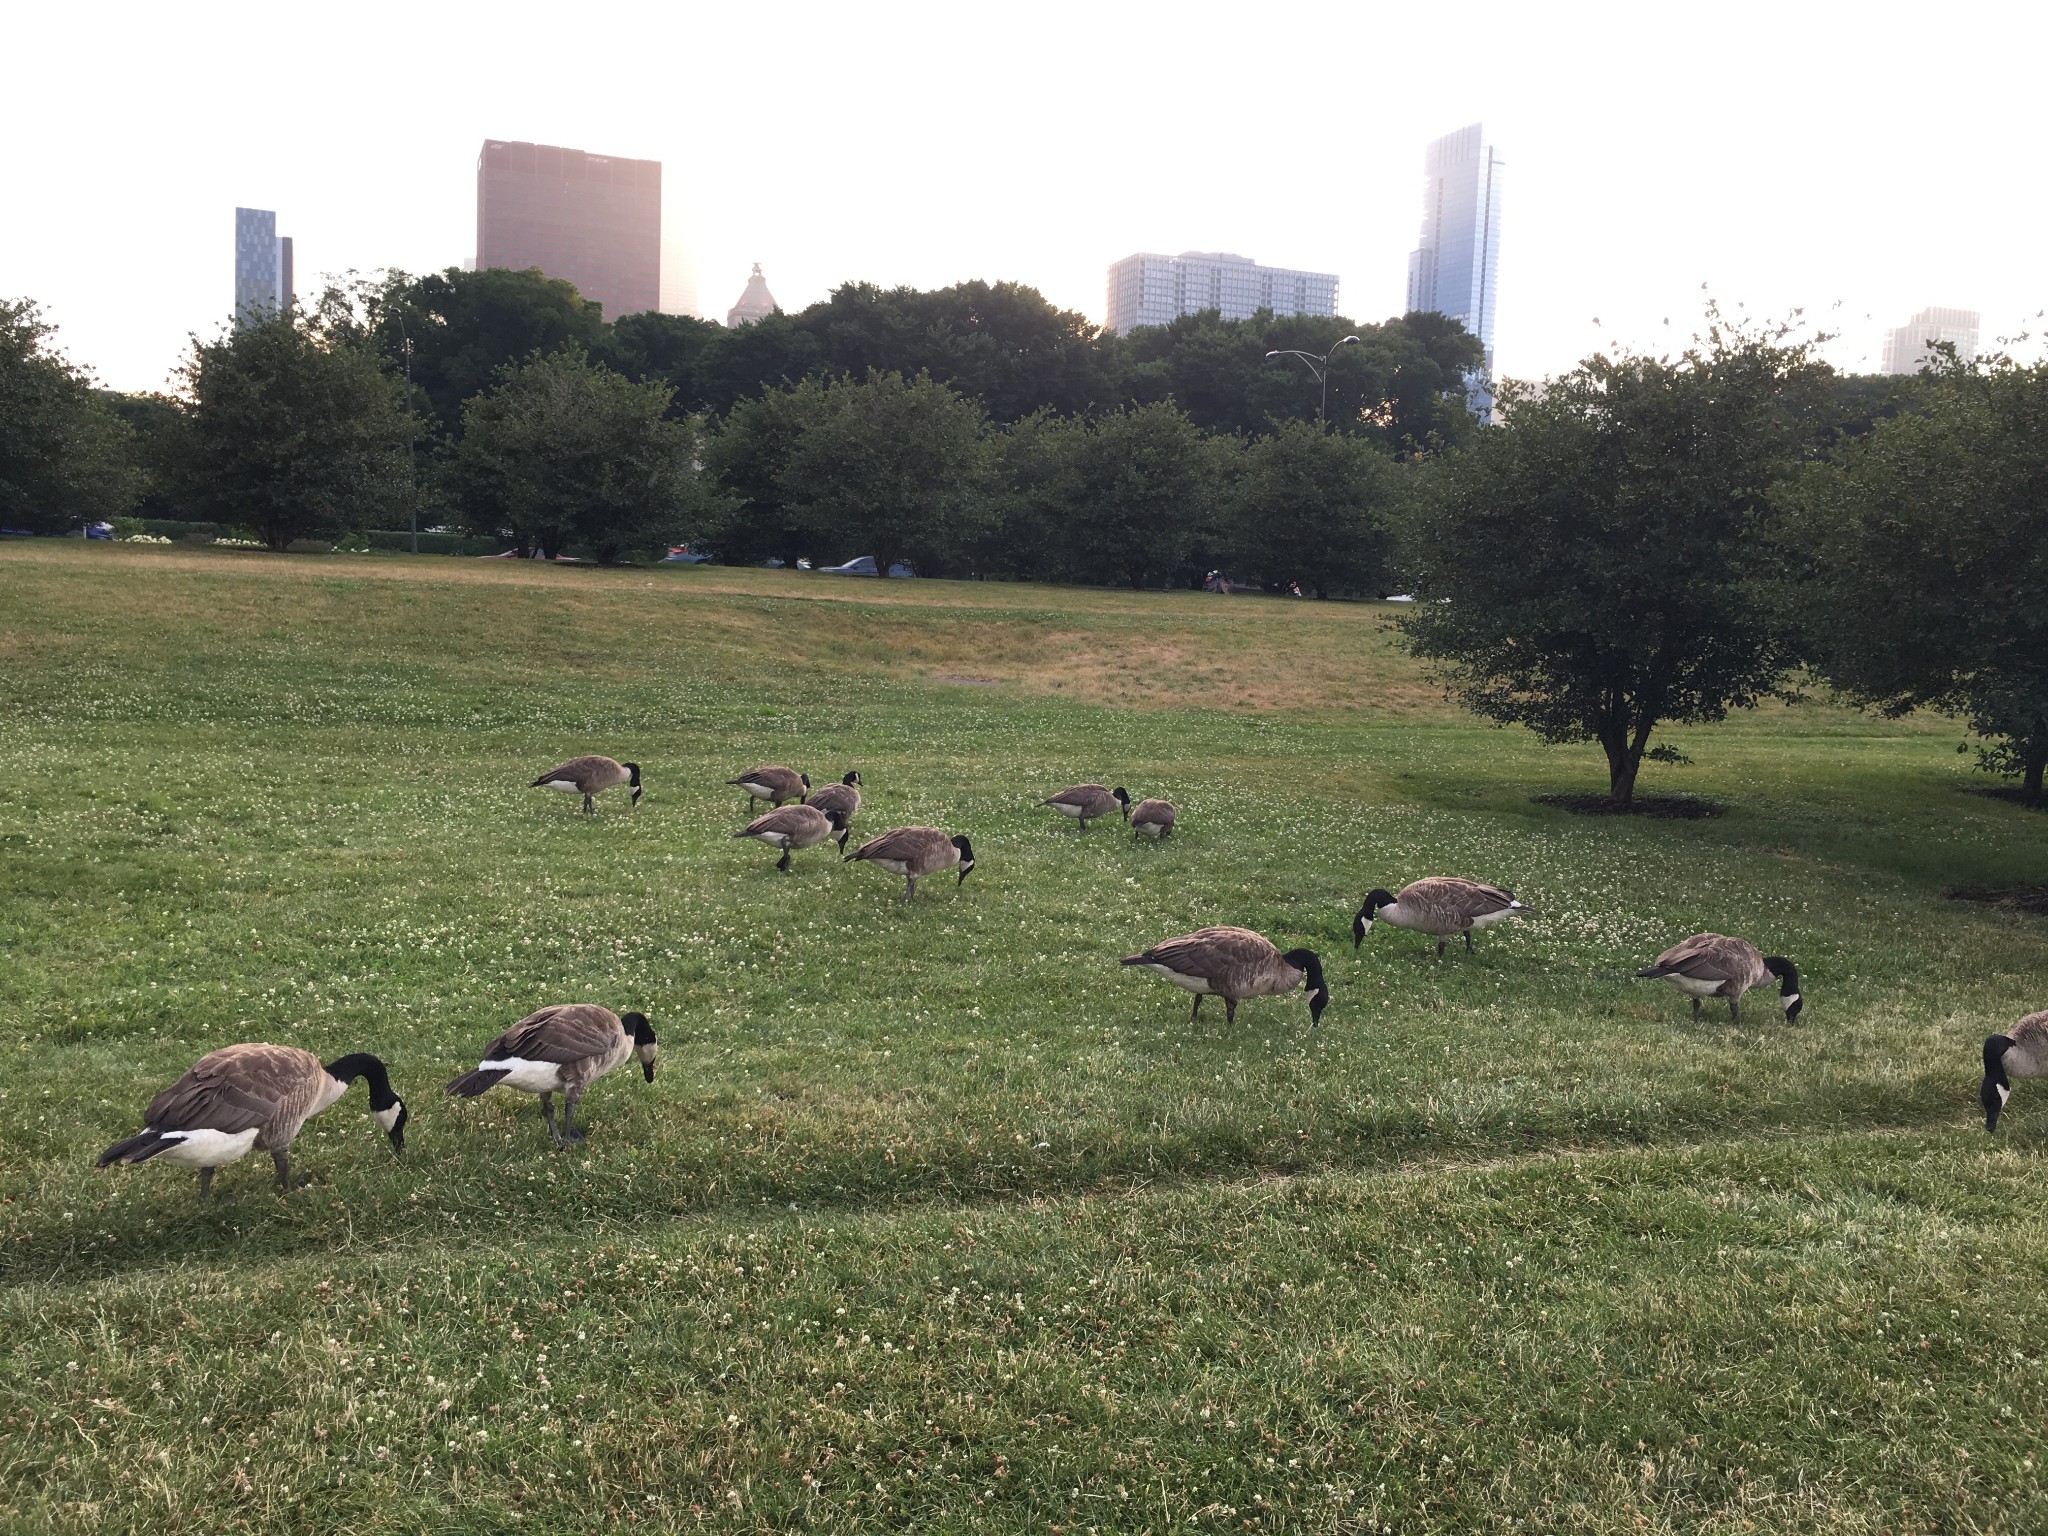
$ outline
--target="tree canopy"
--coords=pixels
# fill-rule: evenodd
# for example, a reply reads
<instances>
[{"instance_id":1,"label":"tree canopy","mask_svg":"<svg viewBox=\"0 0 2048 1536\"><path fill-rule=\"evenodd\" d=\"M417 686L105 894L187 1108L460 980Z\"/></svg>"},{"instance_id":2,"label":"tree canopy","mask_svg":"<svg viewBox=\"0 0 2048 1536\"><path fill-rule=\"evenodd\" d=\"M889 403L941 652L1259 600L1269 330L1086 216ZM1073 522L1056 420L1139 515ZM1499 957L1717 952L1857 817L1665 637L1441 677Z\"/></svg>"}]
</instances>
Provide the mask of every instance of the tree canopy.
<instances>
[{"instance_id":1,"label":"tree canopy","mask_svg":"<svg viewBox=\"0 0 2048 1536\"><path fill-rule=\"evenodd\" d=\"M42 533L62 532L127 512L141 492L142 479L133 454L131 429L97 395L90 376L53 349L53 328L32 302L0 300L0 526Z\"/></svg>"},{"instance_id":2,"label":"tree canopy","mask_svg":"<svg viewBox=\"0 0 2048 1536\"><path fill-rule=\"evenodd\" d=\"M399 384L361 338L342 295L330 290L320 305L268 316L258 323L230 326L213 342L196 341L180 373L184 388L181 426L169 445L167 468L183 502L209 519L252 529L275 551L294 540L365 526L383 506L405 503L411 482L406 452L412 425L401 406Z\"/></svg>"},{"instance_id":3,"label":"tree canopy","mask_svg":"<svg viewBox=\"0 0 2048 1536\"><path fill-rule=\"evenodd\" d=\"M1480 433L1465 451L1436 461L1408 533L1407 555L1417 603L1402 627L1411 650L1432 661L1455 697L1486 719L1529 726L1549 742L1598 741L1607 756L1611 799L1631 805L1642 758L1659 723L1712 721L1777 689L1796 654L1796 624L1774 545L1772 490L1795 468L1824 401L1829 374L1804 343L1728 325L1710 311L1707 334L1675 361L1634 355L1592 358L1542 390L1503 388L1501 425Z\"/></svg>"},{"instance_id":4,"label":"tree canopy","mask_svg":"<svg viewBox=\"0 0 2048 1536\"><path fill-rule=\"evenodd\" d=\"M464 408L463 430L446 472L449 493L466 525L475 531L506 534L520 547L555 557L571 541L589 543L606 563L631 555L655 555L672 541L699 531L699 496L693 465L695 434L689 423L669 419L670 392L664 384L635 382L594 363L578 349L544 355L502 371L493 387L471 398Z\"/></svg>"},{"instance_id":5,"label":"tree canopy","mask_svg":"<svg viewBox=\"0 0 2048 1536\"><path fill-rule=\"evenodd\" d=\"M1890 416L1803 477L1793 499L1812 578L1803 593L1811 608L1814 656L1827 676L1860 702L1894 715L1929 706L1962 718L1987 744L1979 750L1984 767L2021 778L2025 797L2039 804L2048 760L2048 366L2021 367L2001 356L1974 367L1949 364L1924 383L1909 411Z\"/></svg>"}]
</instances>

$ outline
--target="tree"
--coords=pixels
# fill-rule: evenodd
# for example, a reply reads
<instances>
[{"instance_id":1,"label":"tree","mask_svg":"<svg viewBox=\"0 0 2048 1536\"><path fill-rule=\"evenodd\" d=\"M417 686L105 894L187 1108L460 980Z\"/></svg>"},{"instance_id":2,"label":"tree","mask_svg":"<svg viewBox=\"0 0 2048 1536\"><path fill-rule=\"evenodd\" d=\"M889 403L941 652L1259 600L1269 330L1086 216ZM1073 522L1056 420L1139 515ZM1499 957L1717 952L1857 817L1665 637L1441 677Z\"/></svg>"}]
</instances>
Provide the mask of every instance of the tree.
<instances>
[{"instance_id":1,"label":"tree","mask_svg":"<svg viewBox=\"0 0 2048 1536\"><path fill-rule=\"evenodd\" d=\"M450 492L467 526L480 532L508 532L522 548L537 548L551 560L571 541L588 542L607 564L635 554L651 554L691 532L702 511L693 466L695 435L690 423L667 419L672 393L663 383L630 381L573 349L537 356L521 366L505 369L495 387L469 400L447 474Z\"/></svg>"},{"instance_id":2,"label":"tree","mask_svg":"<svg viewBox=\"0 0 2048 1536\"><path fill-rule=\"evenodd\" d=\"M412 422L401 406L400 384L350 326L344 296L331 290L319 303L225 329L214 342L196 341L182 369L183 419L170 451L168 469L179 500L204 518L253 529L274 552L294 540L364 526L382 506L403 502L411 479L406 454Z\"/></svg>"},{"instance_id":3,"label":"tree","mask_svg":"<svg viewBox=\"0 0 2048 1536\"><path fill-rule=\"evenodd\" d=\"M792 512L781 476L798 441L822 401L823 391L784 388L736 403L705 444L705 468L726 494L722 512L710 534L723 563L752 564L776 557L792 568L809 546L809 536Z\"/></svg>"},{"instance_id":4,"label":"tree","mask_svg":"<svg viewBox=\"0 0 2048 1536\"><path fill-rule=\"evenodd\" d=\"M1927 706L1964 719L1986 745L1979 749L1982 767L2021 779L2026 801L2040 805L2048 759L2048 366L2021 367L2001 356L1973 367L1950 361L1925 382L1911 412L1888 417L1801 478L1793 497L1798 537L1809 559L1813 649L1824 675L1860 702L1894 716Z\"/></svg>"},{"instance_id":5,"label":"tree","mask_svg":"<svg viewBox=\"0 0 2048 1536\"><path fill-rule=\"evenodd\" d=\"M1676 361L1629 355L1591 358L1541 391L1503 387L1502 425L1481 432L1470 450L1437 461L1402 551L1418 602L1402 627L1412 652L1432 661L1455 697L1486 719L1527 725L1549 742L1598 741L1607 757L1612 802L1630 807L1641 760L1658 723L1715 721L1779 688L1795 653L1794 627L1772 545L1772 489L1795 465L1824 401L1829 372L1783 329L1765 335L1725 323L1710 307L1707 333Z\"/></svg>"},{"instance_id":6,"label":"tree","mask_svg":"<svg viewBox=\"0 0 2048 1536\"><path fill-rule=\"evenodd\" d=\"M1070 509L1065 530L1070 562L1084 576L1111 574L1136 588L1161 577L1177 583L1190 576L1189 566L1210 535L1217 487L1235 443L1229 439L1206 440L1192 420L1174 404L1164 403L1119 410L1086 424L1071 441L1068 492Z\"/></svg>"},{"instance_id":7,"label":"tree","mask_svg":"<svg viewBox=\"0 0 2048 1536\"><path fill-rule=\"evenodd\" d=\"M52 534L125 513L135 502L142 486L129 427L106 406L87 375L49 345L55 331L31 300L0 301L0 526Z\"/></svg>"},{"instance_id":8,"label":"tree","mask_svg":"<svg viewBox=\"0 0 2048 1536\"><path fill-rule=\"evenodd\" d=\"M1272 587L1297 583L1320 598L1335 593L1378 596L1389 590L1390 518L1402 471L1390 455L1368 440L1328 433L1312 423L1292 422L1281 425L1272 436L1246 443L1227 495L1227 533L1231 571Z\"/></svg>"},{"instance_id":9,"label":"tree","mask_svg":"<svg viewBox=\"0 0 2048 1536\"><path fill-rule=\"evenodd\" d=\"M871 553L884 574L895 561L908 561L928 575L958 563L989 516L988 478L990 451L987 417L979 404L922 375L910 381L895 373L877 373L862 381L846 379L827 385L809 379L795 389L804 425L777 477L790 514L817 551L843 558Z\"/></svg>"},{"instance_id":10,"label":"tree","mask_svg":"<svg viewBox=\"0 0 2048 1536\"><path fill-rule=\"evenodd\" d=\"M425 399L427 413L445 434L460 429L464 402L496 381L501 369L540 354L577 346L595 352L607 338L601 305L583 299L570 282L547 277L537 270L486 269L472 272L454 268L416 278L394 270L368 298L368 324L378 349L394 368L402 371L404 344L412 343L412 380Z\"/></svg>"}]
</instances>

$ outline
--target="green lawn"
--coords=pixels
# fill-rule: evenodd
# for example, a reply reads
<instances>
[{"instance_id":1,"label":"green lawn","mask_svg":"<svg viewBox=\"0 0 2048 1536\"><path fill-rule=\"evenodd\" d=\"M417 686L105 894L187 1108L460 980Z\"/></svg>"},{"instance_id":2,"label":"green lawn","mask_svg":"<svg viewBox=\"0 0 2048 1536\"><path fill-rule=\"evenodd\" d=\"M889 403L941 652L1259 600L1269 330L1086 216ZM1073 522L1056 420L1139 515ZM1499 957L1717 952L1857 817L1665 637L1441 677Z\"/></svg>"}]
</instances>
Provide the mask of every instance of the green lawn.
<instances>
[{"instance_id":1,"label":"green lawn","mask_svg":"<svg viewBox=\"0 0 2048 1536\"><path fill-rule=\"evenodd\" d=\"M2022 1082L1995 1141L1974 1105L1981 1038L2045 1002L2043 921L1944 899L1949 885L2041 878L2048 819L1984 795L1946 721L1883 722L1817 702L1668 734L1696 765L1652 768L1643 789L1714 797L1728 814L1696 823L1569 817L1530 796L1600 786L1598 756L1483 727L1444 706L1368 606L694 569L610 572L420 557L295 558L37 542L0 545L0 1524L27 1531L584 1530L594 1526L990 1530L2033 1531L2048 1525L2033 1430L2048 1417L2039 1159L2048 1092ZM413 1110L406 1158L393 1160L357 1092L308 1126L294 1154L310 1185L279 1199L261 1155L224 1173L206 1210L187 1172L90 1166L198 1054L248 1038L383 1054ZM584 1101L590 1141L558 1154L524 1095L449 1102L439 1088L521 1013L571 999L648 1012L663 1042L656 1084L621 1070ZM917 820L971 835L976 873L920 889L814 850L777 875L724 780L768 760L865 782L857 834ZM1323 952L1334 1001L1316 1030L1299 996L1244 1004L1236 1026L1116 957L1212 921ZM1741 933L1800 962L1808 1007L1790 1027L1757 995L1739 1028L1627 973L1699 928ZM1348 926L1363 891L1438 872L1505 882L1542 915L1437 961L1416 937L1378 927L1354 956ZM1181 830L1142 846L1109 822L1084 835L1034 802L1081 778L1175 799ZM641 762L648 790L637 811L524 788L536 772L585 750Z\"/></svg>"}]
</instances>

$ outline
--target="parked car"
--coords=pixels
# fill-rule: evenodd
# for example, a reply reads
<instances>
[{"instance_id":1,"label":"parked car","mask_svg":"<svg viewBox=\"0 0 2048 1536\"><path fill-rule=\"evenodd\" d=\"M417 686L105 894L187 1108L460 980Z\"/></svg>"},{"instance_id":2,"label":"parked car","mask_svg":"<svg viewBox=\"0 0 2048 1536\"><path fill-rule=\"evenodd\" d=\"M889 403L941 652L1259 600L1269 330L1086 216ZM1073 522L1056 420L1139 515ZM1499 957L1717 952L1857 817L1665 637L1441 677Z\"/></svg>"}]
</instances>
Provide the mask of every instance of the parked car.
<instances>
[{"instance_id":1,"label":"parked car","mask_svg":"<svg viewBox=\"0 0 2048 1536\"><path fill-rule=\"evenodd\" d=\"M876 576L878 564L872 555L863 555L836 566L819 567L821 573L861 576ZM891 578L913 578L916 572L907 562L893 562L888 573Z\"/></svg>"},{"instance_id":2,"label":"parked car","mask_svg":"<svg viewBox=\"0 0 2048 1536\"><path fill-rule=\"evenodd\" d=\"M710 554L699 551L689 545L671 547L665 557L665 563L708 563L712 558Z\"/></svg>"}]
</instances>

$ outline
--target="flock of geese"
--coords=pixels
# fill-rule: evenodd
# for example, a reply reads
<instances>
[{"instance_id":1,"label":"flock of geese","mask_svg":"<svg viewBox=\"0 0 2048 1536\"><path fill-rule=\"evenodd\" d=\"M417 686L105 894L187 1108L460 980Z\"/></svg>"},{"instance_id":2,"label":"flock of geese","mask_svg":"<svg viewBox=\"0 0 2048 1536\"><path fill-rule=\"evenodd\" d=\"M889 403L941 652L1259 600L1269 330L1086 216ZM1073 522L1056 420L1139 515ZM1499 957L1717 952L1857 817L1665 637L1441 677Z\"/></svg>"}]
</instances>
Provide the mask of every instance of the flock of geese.
<instances>
[{"instance_id":1,"label":"flock of geese","mask_svg":"<svg viewBox=\"0 0 2048 1536\"><path fill-rule=\"evenodd\" d=\"M328 1063L297 1047L250 1042L212 1051L147 1105L143 1130L105 1149L97 1167L158 1160L198 1171L200 1201L208 1200L215 1171L258 1149L272 1154L279 1191L289 1190L289 1146L308 1119L337 1102L357 1079L367 1082L371 1113L400 1154L409 1113L378 1056L355 1052ZM546 1007L514 1024L486 1047L478 1065L445 1085L449 1097L473 1098L501 1086L537 1096L551 1141L563 1148L585 1139L573 1118L584 1092L630 1058L654 1081L658 1041L645 1014L575 1003ZM807 774L768 764L726 782L744 792L748 809L765 800L771 807L732 836L780 849L779 871L791 871L791 854L835 841L844 862L865 861L905 880L904 902L913 899L918 879L955 870L959 886L976 865L970 839L928 826L899 826L845 852L851 821L862 803L859 772L813 790ZM1161 941L1119 963L1153 971L1193 995L1192 1023L1207 997L1222 998L1229 1024L1245 999L1305 991L1313 1027L1331 1000L1321 956L1306 947L1282 951L1258 932L1217 925ZM1471 952L1474 932L1532 912L1507 889L1457 877L1431 877L1368 893L1351 924L1356 953L1377 921L1433 938L1439 959L1455 937ZM1798 968L1740 938L1702 932L1666 950L1635 976L1667 981L1690 999L1695 1022L1707 998L1723 998L1735 1023L1743 994L1777 983L1777 1003L1790 1021L1803 1007ZM1981 1094L1987 1131L1994 1131L2014 1077L2048 1076L2048 1010L1985 1039ZM1039 802L1081 825L1119 814L1139 837L1165 838L1176 826L1177 808L1160 798L1132 802L1126 789L1085 782ZM643 791L640 765L587 754L538 776L530 786L580 795L587 815L605 791L628 787L636 805ZM557 1092L564 1101L559 1125L552 1104Z\"/></svg>"}]
</instances>

